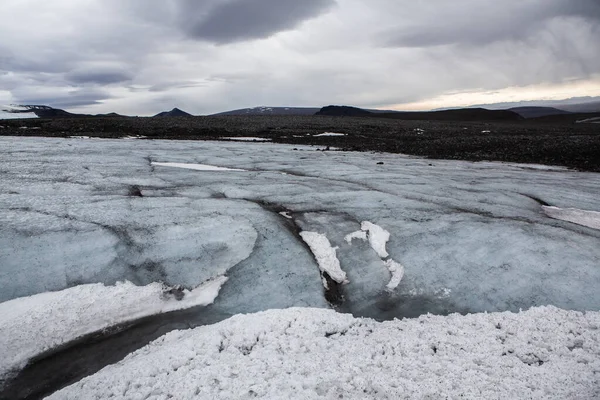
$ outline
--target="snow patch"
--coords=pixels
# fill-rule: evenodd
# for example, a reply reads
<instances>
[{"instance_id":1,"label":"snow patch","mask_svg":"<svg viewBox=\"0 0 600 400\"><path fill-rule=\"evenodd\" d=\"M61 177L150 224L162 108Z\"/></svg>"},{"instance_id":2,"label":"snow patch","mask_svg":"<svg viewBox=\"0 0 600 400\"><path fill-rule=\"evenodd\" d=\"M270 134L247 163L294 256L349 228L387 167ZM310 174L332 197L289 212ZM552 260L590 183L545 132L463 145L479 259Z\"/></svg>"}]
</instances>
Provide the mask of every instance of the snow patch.
<instances>
[{"instance_id":1,"label":"snow patch","mask_svg":"<svg viewBox=\"0 0 600 400\"><path fill-rule=\"evenodd\" d=\"M5 119L27 119L38 118L36 114L32 111L26 107L15 105L2 105L0 108L0 120Z\"/></svg>"},{"instance_id":2,"label":"snow patch","mask_svg":"<svg viewBox=\"0 0 600 400\"><path fill-rule=\"evenodd\" d=\"M345 136L347 135L343 133L329 132L325 132L323 133L314 135L314 137L332 137L341 136Z\"/></svg>"},{"instance_id":3,"label":"snow patch","mask_svg":"<svg viewBox=\"0 0 600 400\"><path fill-rule=\"evenodd\" d=\"M188 330L171 332L116 363L50 396L49 400L170 398L174 396L182 400L203 398L218 399L250 398L290 399L345 398L352 399L375 398L404 399L424 398L515 399L584 399L600 398L597 372L600 368L600 336L600 312L573 312L548 306L517 313L488 313L444 316L424 315L415 319L394 320L382 323L328 310L295 308L235 316L219 323Z\"/></svg>"},{"instance_id":4,"label":"snow patch","mask_svg":"<svg viewBox=\"0 0 600 400\"><path fill-rule=\"evenodd\" d=\"M581 120L576 121L576 123L600 123L600 117L594 117L592 118Z\"/></svg>"},{"instance_id":5,"label":"snow patch","mask_svg":"<svg viewBox=\"0 0 600 400\"><path fill-rule=\"evenodd\" d=\"M31 358L87 335L127 322L153 315L200 306L205 306L214 302L222 286L229 279L223 275L206 282L192 290L177 290L177 296L169 292L169 288L157 282L146 286L137 286L127 281L118 283L114 286L106 286L102 284L92 284L82 285L55 292L48 292L0 303L0 346L3 354L0 360L0 379L23 368Z\"/></svg>"},{"instance_id":6,"label":"snow patch","mask_svg":"<svg viewBox=\"0 0 600 400\"><path fill-rule=\"evenodd\" d=\"M248 171L243 169L237 169L224 167L220 167L211 165L203 164L188 163L166 162L151 162L152 165L158 166L162 166L179 168L195 170L202 171L239 171L243 172Z\"/></svg>"},{"instance_id":7,"label":"snow patch","mask_svg":"<svg viewBox=\"0 0 600 400\"><path fill-rule=\"evenodd\" d=\"M287 211L283 211L278 213L287 219L293 219L289 212Z\"/></svg>"},{"instance_id":8,"label":"snow patch","mask_svg":"<svg viewBox=\"0 0 600 400\"><path fill-rule=\"evenodd\" d=\"M381 227L365 220L361 225L361 229L366 232L370 244L373 249L382 259L390 256L386 249L386 245L390 237L390 233Z\"/></svg>"},{"instance_id":9,"label":"snow patch","mask_svg":"<svg viewBox=\"0 0 600 400\"><path fill-rule=\"evenodd\" d=\"M121 139L128 140L143 139L147 138L147 136L139 135L135 135L137 136L126 136L121 138Z\"/></svg>"},{"instance_id":10,"label":"snow patch","mask_svg":"<svg viewBox=\"0 0 600 400\"><path fill-rule=\"evenodd\" d=\"M366 241L367 239L367 232L361 230L349 234L344 237L344 240L349 244L351 244L353 239L358 239Z\"/></svg>"},{"instance_id":11,"label":"snow patch","mask_svg":"<svg viewBox=\"0 0 600 400\"><path fill-rule=\"evenodd\" d=\"M542 206L543 211L548 217L573 223L591 228L600 230L600 212L583 210L572 208L563 209L551 206Z\"/></svg>"},{"instance_id":12,"label":"snow patch","mask_svg":"<svg viewBox=\"0 0 600 400\"><path fill-rule=\"evenodd\" d=\"M265 142L272 141L272 139L259 137L222 137L219 139L223 140L234 141L248 141L253 142L251 141L260 142Z\"/></svg>"},{"instance_id":13,"label":"snow patch","mask_svg":"<svg viewBox=\"0 0 600 400\"><path fill-rule=\"evenodd\" d=\"M361 231L357 231L346 235L344 239L351 245L353 239L368 240L372 248L382 260L383 264L387 267L390 272L391 276L390 280L386 286L386 290L394 290L400 283L404 275L405 269L403 265L389 258L389 254L386 249L386 245L390 237L390 233L381 227L365 220L361 225Z\"/></svg>"},{"instance_id":14,"label":"snow patch","mask_svg":"<svg viewBox=\"0 0 600 400\"><path fill-rule=\"evenodd\" d=\"M389 282L386 286L386 290L394 290L400 283L404 275L405 269L403 265L391 259L383 261L384 265L387 267L391 274L391 278Z\"/></svg>"},{"instance_id":15,"label":"snow patch","mask_svg":"<svg viewBox=\"0 0 600 400\"><path fill-rule=\"evenodd\" d=\"M342 270L336 254L337 247L332 247L327 237L321 233L304 231L299 233L300 235L310 248L316 259L319 267L322 272L326 272L334 281L345 284L348 283L346 273Z\"/></svg>"}]
</instances>

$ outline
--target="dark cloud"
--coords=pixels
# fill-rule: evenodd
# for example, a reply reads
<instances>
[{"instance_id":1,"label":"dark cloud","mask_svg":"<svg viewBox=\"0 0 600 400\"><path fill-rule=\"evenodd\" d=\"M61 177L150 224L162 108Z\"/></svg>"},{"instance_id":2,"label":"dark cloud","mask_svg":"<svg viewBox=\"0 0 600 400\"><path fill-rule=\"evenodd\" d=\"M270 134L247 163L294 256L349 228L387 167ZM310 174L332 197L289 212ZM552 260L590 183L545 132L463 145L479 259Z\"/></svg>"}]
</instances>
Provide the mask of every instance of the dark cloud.
<instances>
[{"instance_id":1,"label":"dark cloud","mask_svg":"<svg viewBox=\"0 0 600 400\"><path fill-rule=\"evenodd\" d=\"M206 3L191 0L182 2L180 11L185 32L192 38L209 41L219 44L224 44L268 37L278 32L293 29L306 20L318 16L335 4L335 0L255 0L251 1L243 0L235 0L214 2L207 7Z\"/></svg>"},{"instance_id":2,"label":"dark cloud","mask_svg":"<svg viewBox=\"0 0 600 400\"><path fill-rule=\"evenodd\" d=\"M68 73L65 77L69 82L77 84L83 84L90 83L102 85L106 85L120 83L129 81L134 77L131 73L123 71L109 71L77 70Z\"/></svg>"},{"instance_id":3,"label":"dark cloud","mask_svg":"<svg viewBox=\"0 0 600 400\"><path fill-rule=\"evenodd\" d=\"M499 2L464 1L459 5L455 2L442 2L438 0L432 0L433 7L411 15L411 22L383 34L383 40L386 45L394 47L427 47L454 44L472 46L481 46L500 41L519 41L526 40L535 32L543 28L546 22L555 18L578 17L586 20L594 26L600 26L600 0L543 0L521 1L510 0Z\"/></svg>"}]
</instances>

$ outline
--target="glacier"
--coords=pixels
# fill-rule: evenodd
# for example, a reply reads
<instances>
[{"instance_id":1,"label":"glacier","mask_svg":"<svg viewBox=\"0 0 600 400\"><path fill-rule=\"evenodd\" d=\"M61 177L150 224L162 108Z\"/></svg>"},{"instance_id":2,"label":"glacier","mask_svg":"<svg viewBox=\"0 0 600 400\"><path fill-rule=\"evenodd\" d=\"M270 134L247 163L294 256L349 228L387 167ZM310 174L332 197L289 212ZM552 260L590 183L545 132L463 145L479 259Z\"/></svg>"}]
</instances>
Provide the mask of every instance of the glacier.
<instances>
[{"instance_id":1,"label":"glacier","mask_svg":"<svg viewBox=\"0 0 600 400\"><path fill-rule=\"evenodd\" d=\"M307 146L295 151L289 145L224 142L89 140L34 138L1 138L0 224L0 301L91 283L113 284L124 279L142 286L156 281L192 288L233 268L245 269L255 288L263 287L266 297L253 296L254 302L242 301L245 313L264 309L260 299L269 307L309 306L324 307L319 269L312 253L297 235L302 231L318 232L330 241L350 282L343 287L347 298L362 298L357 314L382 319L413 313L401 305L417 301L425 307L420 312L512 311L547 304L574 310L600 309L600 255L599 230L548 217L545 206L599 211L596 195L600 192L600 175L557 168L540 169L518 164L430 160L390 154L323 152ZM391 276L380 257L363 241L346 242L345 236L360 230L363 221L370 221L391 234L384 251L405 268L401 284L390 294L383 291ZM158 163L200 164L232 169L217 171L190 170L165 166ZM231 279L225 286L242 285Z\"/></svg>"},{"instance_id":2,"label":"glacier","mask_svg":"<svg viewBox=\"0 0 600 400\"><path fill-rule=\"evenodd\" d=\"M571 311L600 310L600 232L598 228L600 174L579 172L562 168L509 163L433 160L395 154L320 151L315 147L252 142L233 142L0 137L0 304L15 304L52 291L65 301L52 307L56 314L70 309L68 291L100 284L106 297L124 281L141 288L159 282L188 292L208 281L226 278L212 304L204 303L185 312L186 324L193 326L241 314L293 307L326 308L381 321L428 314L503 312L550 305ZM317 253L301 238L304 231L328 245L328 263L345 275L326 281ZM43 335L53 321L51 312L36 317L39 324L29 328ZM170 307L157 307L153 299L144 315ZM8 343L16 333L5 329L0 332Z\"/></svg>"}]
</instances>

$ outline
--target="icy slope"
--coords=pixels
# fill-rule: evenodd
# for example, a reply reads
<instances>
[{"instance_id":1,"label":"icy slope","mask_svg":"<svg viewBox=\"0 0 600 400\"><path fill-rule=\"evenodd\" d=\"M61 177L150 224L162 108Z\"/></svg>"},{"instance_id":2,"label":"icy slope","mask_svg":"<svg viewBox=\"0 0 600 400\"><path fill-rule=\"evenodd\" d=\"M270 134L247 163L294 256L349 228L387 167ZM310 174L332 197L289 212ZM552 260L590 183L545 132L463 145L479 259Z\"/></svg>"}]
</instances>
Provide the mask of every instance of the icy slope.
<instances>
[{"instance_id":1,"label":"icy slope","mask_svg":"<svg viewBox=\"0 0 600 400\"><path fill-rule=\"evenodd\" d=\"M354 398L409 399L424 398L590 399L600 397L600 312L570 312L551 307L541 307L517 314L498 313L440 317L426 315L416 319L397 320L381 323L324 310L312 309L274 310L251 315L239 315L217 324L186 331L173 331L129 356L123 361L54 394L48 399L104 399L164 398L193 399L202 398L231 399L259 397L275 399Z\"/></svg>"}]
</instances>

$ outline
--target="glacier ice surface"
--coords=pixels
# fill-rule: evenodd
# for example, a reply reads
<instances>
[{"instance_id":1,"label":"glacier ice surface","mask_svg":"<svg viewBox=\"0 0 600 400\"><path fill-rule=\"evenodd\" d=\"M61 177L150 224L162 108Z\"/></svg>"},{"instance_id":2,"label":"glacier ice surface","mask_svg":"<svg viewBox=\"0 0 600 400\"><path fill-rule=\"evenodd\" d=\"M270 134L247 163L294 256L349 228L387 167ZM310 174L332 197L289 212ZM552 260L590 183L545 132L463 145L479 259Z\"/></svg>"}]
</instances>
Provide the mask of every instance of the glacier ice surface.
<instances>
[{"instance_id":1,"label":"glacier ice surface","mask_svg":"<svg viewBox=\"0 0 600 400\"><path fill-rule=\"evenodd\" d=\"M157 281L191 287L225 273L229 277L214 305L233 313L294 306L327 307L316 261L298 235L299 231L319 232L328 238L350 283L343 286L349 312L380 319L434 313L516 310L547 304L574 310L600 310L600 233L595 229L548 217L540 204L599 212L600 175L557 168L532 168L528 165L486 162L427 160L402 155L340 152L316 152L313 147L258 143L167 141L78 140L72 139L2 137L0 157L0 301L92 283L111 285L123 279L142 286ZM344 241L345 236L359 230L362 221L370 221L391 233L385 248L391 259L405 267L401 283L389 292L390 271L366 241ZM201 171L160 166L155 163L201 164L246 171Z\"/></svg>"}]
</instances>

